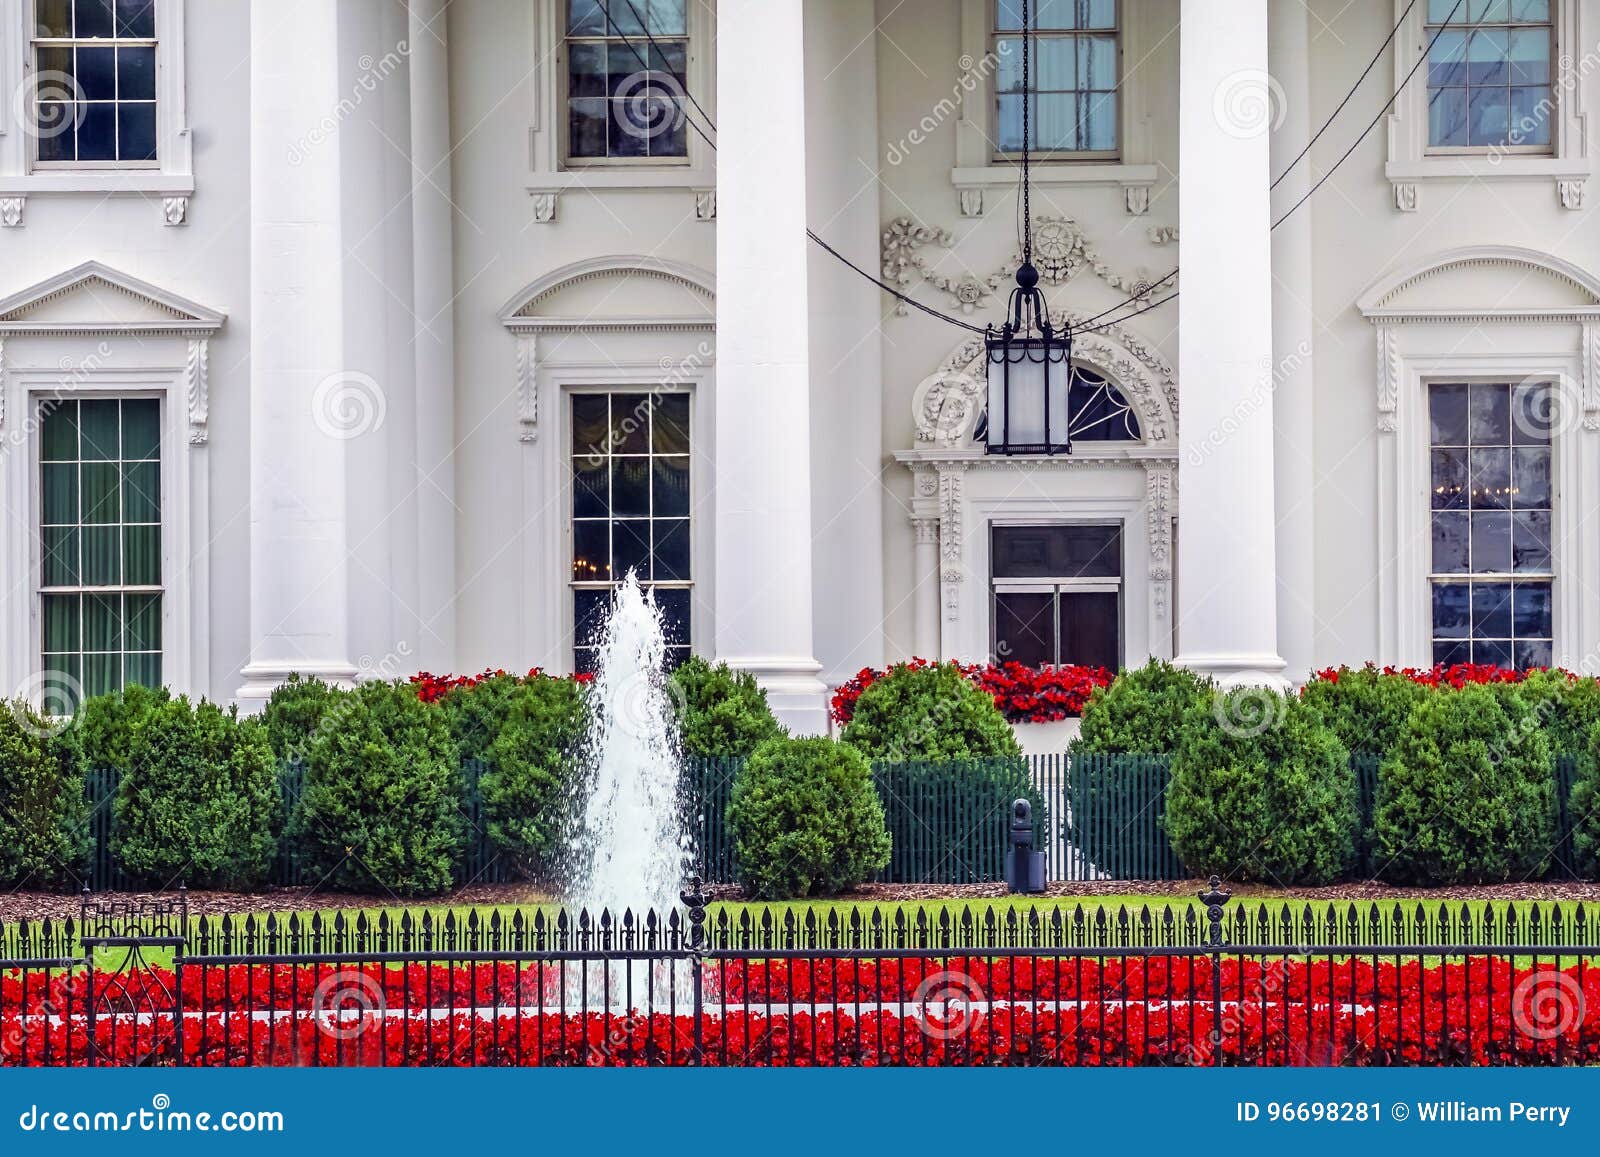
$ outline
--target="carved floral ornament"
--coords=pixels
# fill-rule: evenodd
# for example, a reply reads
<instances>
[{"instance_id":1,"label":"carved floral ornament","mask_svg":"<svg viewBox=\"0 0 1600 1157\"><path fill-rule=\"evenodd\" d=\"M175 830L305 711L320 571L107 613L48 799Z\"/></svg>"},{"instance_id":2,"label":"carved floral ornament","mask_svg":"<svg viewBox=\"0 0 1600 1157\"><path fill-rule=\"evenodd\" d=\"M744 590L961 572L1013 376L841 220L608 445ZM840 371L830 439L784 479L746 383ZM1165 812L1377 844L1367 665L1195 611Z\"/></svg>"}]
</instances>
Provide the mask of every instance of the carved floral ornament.
<instances>
[{"instance_id":1,"label":"carved floral ornament","mask_svg":"<svg viewBox=\"0 0 1600 1157\"><path fill-rule=\"evenodd\" d=\"M1145 448L1170 450L1176 447L1178 400L1174 371L1161 355L1118 325L1074 338L1073 361L1102 375L1119 390L1137 414ZM984 339L975 336L959 345L933 373L916 386L912 400L917 450L971 449L977 422L987 403ZM1052 314L1075 326L1083 324L1084 319L1068 311L1052 308ZM1081 460L1066 456L1065 464Z\"/></svg>"},{"instance_id":2,"label":"carved floral ornament","mask_svg":"<svg viewBox=\"0 0 1600 1157\"><path fill-rule=\"evenodd\" d=\"M904 216L892 220L882 233L882 272L886 281L907 291L920 280L946 294L967 314L987 307L1008 293L1023 255L1018 251L996 272L985 275L962 273L953 276L941 273L923 252L929 246L949 251L956 242L952 230L924 225ZM1154 291L1154 276L1142 268L1130 277L1116 272L1100 256L1074 219L1062 216L1035 217L1033 262L1044 285L1055 286L1070 282L1086 269L1116 290L1141 303L1148 301ZM903 302L896 309L902 317L908 312Z\"/></svg>"}]
</instances>

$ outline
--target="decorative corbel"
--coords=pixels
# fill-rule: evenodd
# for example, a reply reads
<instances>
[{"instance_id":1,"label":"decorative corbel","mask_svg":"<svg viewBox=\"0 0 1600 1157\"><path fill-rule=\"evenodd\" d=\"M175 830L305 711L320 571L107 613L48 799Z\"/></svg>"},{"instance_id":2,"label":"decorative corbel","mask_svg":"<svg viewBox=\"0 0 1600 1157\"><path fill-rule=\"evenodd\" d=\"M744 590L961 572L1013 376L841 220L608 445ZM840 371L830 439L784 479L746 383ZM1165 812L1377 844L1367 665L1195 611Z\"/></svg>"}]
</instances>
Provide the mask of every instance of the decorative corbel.
<instances>
[{"instance_id":1,"label":"decorative corbel","mask_svg":"<svg viewBox=\"0 0 1600 1157\"><path fill-rule=\"evenodd\" d=\"M518 339L517 364L519 440L527 445L537 441L538 428L537 337L534 333L524 333Z\"/></svg>"},{"instance_id":2,"label":"decorative corbel","mask_svg":"<svg viewBox=\"0 0 1600 1157\"><path fill-rule=\"evenodd\" d=\"M201 337L189 339L185 370L185 385L188 415L190 429L189 440L192 445L206 445L208 441L208 362L209 358L208 339Z\"/></svg>"},{"instance_id":3,"label":"decorative corbel","mask_svg":"<svg viewBox=\"0 0 1600 1157\"><path fill-rule=\"evenodd\" d=\"M1377 363L1376 368L1378 427L1383 433L1394 433L1397 427L1397 410L1400 385L1401 365L1395 328L1387 325L1376 326Z\"/></svg>"}]
</instances>

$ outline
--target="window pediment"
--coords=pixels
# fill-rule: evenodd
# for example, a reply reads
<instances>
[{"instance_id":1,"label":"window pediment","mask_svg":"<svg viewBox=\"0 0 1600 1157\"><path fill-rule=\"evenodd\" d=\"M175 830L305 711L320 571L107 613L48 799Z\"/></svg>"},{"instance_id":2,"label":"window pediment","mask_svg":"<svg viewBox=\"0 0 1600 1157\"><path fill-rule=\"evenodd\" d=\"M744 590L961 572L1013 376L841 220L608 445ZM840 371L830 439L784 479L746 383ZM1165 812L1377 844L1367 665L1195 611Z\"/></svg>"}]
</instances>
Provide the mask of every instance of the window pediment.
<instances>
[{"instance_id":1,"label":"window pediment","mask_svg":"<svg viewBox=\"0 0 1600 1157\"><path fill-rule=\"evenodd\" d=\"M501 322L512 331L573 330L628 326L703 328L715 323L713 279L709 272L687 264L640 256L614 256L579 262L557 269L518 291L501 311Z\"/></svg>"},{"instance_id":2,"label":"window pediment","mask_svg":"<svg viewBox=\"0 0 1600 1157\"><path fill-rule=\"evenodd\" d=\"M1383 275L1360 296L1357 303L1363 315L1376 322L1526 320L1575 320L1600 315L1600 278L1561 258L1534 250L1507 246L1480 246L1447 251Z\"/></svg>"},{"instance_id":3,"label":"window pediment","mask_svg":"<svg viewBox=\"0 0 1600 1157\"><path fill-rule=\"evenodd\" d=\"M203 335L216 331L225 322L226 314L166 291L92 260L0 300L0 333L86 333L109 332Z\"/></svg>"}]
</instances>

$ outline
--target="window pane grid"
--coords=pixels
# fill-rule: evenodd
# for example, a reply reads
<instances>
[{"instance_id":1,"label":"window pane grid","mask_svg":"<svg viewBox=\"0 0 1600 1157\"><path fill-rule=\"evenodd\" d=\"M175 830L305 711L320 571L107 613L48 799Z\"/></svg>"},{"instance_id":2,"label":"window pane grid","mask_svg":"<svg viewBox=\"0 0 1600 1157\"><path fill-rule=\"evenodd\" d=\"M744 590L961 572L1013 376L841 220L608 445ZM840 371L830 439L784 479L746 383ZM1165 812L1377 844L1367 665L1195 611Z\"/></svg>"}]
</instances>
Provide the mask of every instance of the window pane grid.
<instances>
[{"instance_id":1,"label":"window pane grid","mask_svg":"<svg viewBox=\"0 0 1600 1157\"><path fill-rule=\"evenodd\" d=\"M1503 148L1546 152L1551 146L1550 126L1556 97L1552 82L1555 36L1549 0L1474 0L1462 6L1446 25L1455 1L1431 0L1425 42L1432 45L1428 62L1429 146L1442 149Z\"/></svg>"},{"instance_id":2,"label":"window pane grid","mask_svg":"<svg viewBox=\"0 0 1600 1157\"><path fill-rule=\"evenodd\" d=\"M1553 657L1552 440L1558 397L1547 382L1527 381L1519 383L1436 384L1429 388L1431 463L1432 612L1434 660L1441 663L1473 662L1520 668L1549 666Z\"/></svg>"},{"instance_id":3,"label":"window pane grid","mask_svg":"<svg viewBox=\"0 0 1600 1157\"><path fill-rule=\"evenodd\" d=\"M1020 663L1030 667L1071 664L1117 668L1121 662L1122 525L1059 524L1043 526L994 525L990 531L993 650L995 661Z\"/></svg>"},{"instance_id":4,"label":"window pane grid","mask_svg":"<svg viewBox=\"0 0 1600 1157\"><path fill-rule=\"evenodd\" d=\"M682 159L687 158L687 16L684 0L568 0L567 61L568 157L577 160L625 160Z\"/></svg>"},{"instance_id":5,"label":"window pane grid","mask_svg":"<svg viewBox=\"0 0 1600 1157\"><path fill-rule=\"evenodd\" d=\"M1118 6L1115 0L1039 0L1035 7L1034 51L1030 66L1030 148L1040 153L1115 155L1118 149L1120 58ZM996 0L991 42L996 61L996 151L1003 155L1021 152L1023 108L1029 97L1022 78L1025 41L1020 35L1023 0Z\"/></svg>"},{"instance_id":6,"label":"window pane grid","mask_svg":"<svg viewBox=\"0 0 1600 1157\"><path fill-rule=\"evenodd\" d=\"M572 572L575 668L581 672L593 669L593 637L609 594L632 568L643 587L653 593L667 623L669 660L675 664L688 657L693 579L692 565L689 415L688 393L577 393L572 396Z\"/></svg>"},{"instance_id":7,"label":"window pane grid","mask_svg":"<svg viewBox=\"0 0 1600 1157\"><path fill-rule=\"evenodd\" d=\"M161 586L160 403L153 399L96 399L49 402L41 415L40 586L42 664L54 689L51 706L118 689L130 682L161 683Z\"/></svg>"},{"instance_id":8,"label":"window pane grid","mask_svg":"<svg viewBox=\"0 0 1600 1157\"><path fill-rule=\"evenodd\" d=\"M30 87L38 162L45 165L112 163L147 165L156 163L156 52L154 0L36 0L36 33L33 44L33 76Z\"/></svg>"}]
</instances>

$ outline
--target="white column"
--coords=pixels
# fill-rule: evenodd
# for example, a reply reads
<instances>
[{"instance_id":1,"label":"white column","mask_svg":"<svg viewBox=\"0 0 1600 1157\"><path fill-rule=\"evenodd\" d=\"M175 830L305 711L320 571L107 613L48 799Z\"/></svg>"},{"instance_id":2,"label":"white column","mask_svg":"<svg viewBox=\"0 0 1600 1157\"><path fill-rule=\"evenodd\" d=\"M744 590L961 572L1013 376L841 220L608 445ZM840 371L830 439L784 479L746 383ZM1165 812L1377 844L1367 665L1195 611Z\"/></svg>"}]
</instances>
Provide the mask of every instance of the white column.
<instances>
[{"instance_id":1,"label":"white column","mask_svg":"<svg viewBox=\"0 0 1600 1157\"><path fill-rule=\"evenodd\" d=\"M415 319L416 455L419 531L419 649L415 666L422 670L455 670L456 612L454 445L454 257L446 0L408 0L412 180L413 310Z\"/></svg>"},{"instance_id":2,"label":"white column","mask_svg":"<svg viewBox=\"0 0 1600 1157\"><path fill-rule=\"evenodd\" d=\"M914 561L914 617L915 631L914 644L916 656L933 659L940 658L940 603L941 581L939 561L939 519L935 517L916 517L912 519L915 536Z\"/></svg>"},{"instance_id":3,"label":"white column","mask_svg":"<svg viewBox=\"0 0 1600 1157\"><path fill-rule=\"evenodd\" d=\"M813 462L815 656L823 663L823 679L834 684L884 662L884 510L882 417L875 384L882 381L881 291L814 245L809 252ZM806 15L808 213L831 244L848 253L874 253L880 244L879 201L870 179L880 165L877 118L859 112L877 107L875 6L855 0L807 0Z\"/></svg>"},{"instance_id":4,"label":"white column","mask_svg":"<svg viewBox=\"0 0 1600 1157\"><path fill-rule=\"evenodd\" d=\"M826 692L813 651L806 199L802 0L723 0L718 6L718 131L717 344L715 482L715 592L716 648L719 658L757 675L779 717L799 734L826 732Z\"/></svg>"},{"instance_id":5,"label":"white column","mask_svg":"<svg viewBox=\"0 0 1600 1157\"><path fill-rule=\"evenodd\" d=\"M349 655L345 458L336 401L349 381L343 355L343 307L339 136L318 130L340 98L337 7L322 0L254 0L251 6L251 407L250 521L251 557L250 657L237 698L244 710L258 709L274 687L295 671L348 683L357 673Z\"/></svg>"},{"instance_id":6,"label":"white column","mask_svg":"<svg viewBox=\"0 0 1600 1157\"><path fill-rule=\"evenodd\" d=\"M1315 663L1314 444L1314 386L1313 355L1316 331L1313 309L1312 250L1313 203L1307 202L1272 233L1273 323L1278 641L1288 677L1297 683L1306 680ZM1273 4L1269 20L1271 73L1283 90L1280 119L1271 134L1272 174L1282 174L1311 137L1309 23L1305 4ZM1274 217L1298 203L1311 186L1313 175L1309 155L1290 172L1274 193Z\"/></svg>"},{"instance_id":7,"label":"white column","mask_svg":"<svg viewBox=\"0 0 1600 1157\"><path fill-rule=\"evenodd\" d=\"M1272 306L1269 175L1270 91L1267 78L1267 0L1183 0L1180 59L1180 202L1182 289L1180 300L1179 377L1182 447L1178 564L1179 662L1228 681L1280 682L1284 666L1277 643L1272 377Z\"/></svg>"}]
</instances>

